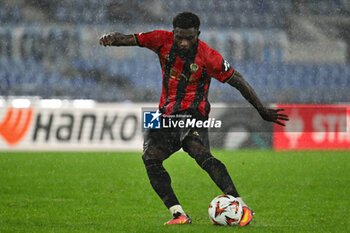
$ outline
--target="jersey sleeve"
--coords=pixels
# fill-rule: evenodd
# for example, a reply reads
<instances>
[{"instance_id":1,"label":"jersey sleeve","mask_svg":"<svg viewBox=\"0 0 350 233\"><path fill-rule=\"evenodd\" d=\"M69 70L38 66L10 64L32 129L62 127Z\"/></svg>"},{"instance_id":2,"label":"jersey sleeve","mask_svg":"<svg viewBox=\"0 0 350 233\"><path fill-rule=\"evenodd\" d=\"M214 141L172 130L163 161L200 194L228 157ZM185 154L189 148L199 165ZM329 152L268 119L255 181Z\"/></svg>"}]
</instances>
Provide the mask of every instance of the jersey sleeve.
<instances>
[{"instance_id":1,"label":"jersey sleeve","mask_svg":"<svg viewBox=\"0 0 350 233\"><path fill-rule=\"evenodd\" d=\"M145 47L157 53L158 53L159 49L167 42L169 42L169 40L172 40L172 33L168 31L159 30L155 30L153 31L144 33L140 33L134 34L135 42L136 40L137 45L141 47Z\"/></svg>"},{"instance_id":2,"label":"jersey sleeve","mask_svg":"<svg viewBox=\"0 0 350 233\"><path fill-rule=\"evenodd\" d=\"M211 49L209 52L209 56L208 57L209 61L208 68L208 75L212 77L213 77L219 81L224 83L226 82L233 77L234 70L228 62L224 59L220 53L215 50Z\"/></svg>"}]
</instances>

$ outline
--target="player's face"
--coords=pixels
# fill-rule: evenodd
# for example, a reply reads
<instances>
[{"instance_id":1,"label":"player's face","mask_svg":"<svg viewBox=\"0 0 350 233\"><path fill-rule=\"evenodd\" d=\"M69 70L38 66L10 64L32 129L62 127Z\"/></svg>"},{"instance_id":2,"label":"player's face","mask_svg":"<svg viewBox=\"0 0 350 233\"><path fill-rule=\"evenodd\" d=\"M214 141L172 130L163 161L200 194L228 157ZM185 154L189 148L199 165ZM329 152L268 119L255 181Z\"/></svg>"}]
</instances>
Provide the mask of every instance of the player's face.
<instances>
[{"instance_id":1,"label":"player's face","mask_svg":"<svg viewBox=\"0 0 350 233\"><path fill-rule=\"evenodd\" d=\"M199 32L200 34L199 30L194 28L184 29L177 27L173 30L174 36L174 43L175 43L177 47L177 51L181 57L188 55L188 54L194 47L198 40Z\"/></svg>"}]
</instances>

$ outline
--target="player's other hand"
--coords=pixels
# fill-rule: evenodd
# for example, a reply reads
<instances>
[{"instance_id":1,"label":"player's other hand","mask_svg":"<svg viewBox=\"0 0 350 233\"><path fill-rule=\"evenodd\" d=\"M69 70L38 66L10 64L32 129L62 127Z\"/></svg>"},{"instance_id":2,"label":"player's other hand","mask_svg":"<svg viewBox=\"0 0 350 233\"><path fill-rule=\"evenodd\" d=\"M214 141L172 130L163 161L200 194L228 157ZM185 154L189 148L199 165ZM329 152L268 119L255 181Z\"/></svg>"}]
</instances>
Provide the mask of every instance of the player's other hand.
<instances>
[{"instance_id":1,"label":"player's other hand","mask_svg":"<svg viewBox=\"0 0 350 233\"><path fill-rule=\"evenodd\" d=\"M259 111L259 112L261 116L264 120L273 122L280 125L285 126L285 122L283 121L288 121L289 119L289 117L287 115L279 113L280 112L285 110L283 109L274 109L264 108L263 110Z\"/></svg>"},{"instance_id":2,"label":"player's other hand","mask_svg":"<svg viewBox=\"0 0 350 233\"><path fill-rule=\"evenodd\" d=\"M115 40L115 36L114 33L107 33L103 35L99 40L99 44L105 46L112 46L116 39Z\"/></svg>"}]
</instances>

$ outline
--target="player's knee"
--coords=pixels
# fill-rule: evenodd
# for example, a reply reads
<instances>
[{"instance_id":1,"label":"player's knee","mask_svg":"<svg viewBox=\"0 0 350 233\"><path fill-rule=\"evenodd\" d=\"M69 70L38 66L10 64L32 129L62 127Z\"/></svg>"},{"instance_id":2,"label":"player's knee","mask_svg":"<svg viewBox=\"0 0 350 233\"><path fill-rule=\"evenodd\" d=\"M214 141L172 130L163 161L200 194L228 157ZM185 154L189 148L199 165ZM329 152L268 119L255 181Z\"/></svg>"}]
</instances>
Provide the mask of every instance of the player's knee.
<instances>
[{"instance_id":1,"label":"player's knee","mask_svg":"<svg viewBox=\"0 0 350 233\"><path fill-rule=\"evenodd\" d=\"M142 157L142 158L144 162L148 160L158 160L163 161L165 157L163 152L159 149L155 147L146 147L144 151Z\"/></svg>"},{"instance_id":2,"label":"player's knee","mask_svg":"<svg viewBox=\"0 0 350 233\"><path fill-rule=\"evenodd\" d=\"M198 140L186 140L184 143L183 147L184 151L188 153L191 157L195 158L200 154L210 154L210 152L209 148L205 146Z\"/></svg>"},{"instance_id":3,"label":"player's knee","mask_svg":"<svg viewBox=\"0 0 350 233\"><path fill-rule=\"evenodd\" d=\"M142 155L142 159L144 163L148 160L150 159L150 158L149 154L145 151L144 152Z\"/></svg>"}]
</instances>

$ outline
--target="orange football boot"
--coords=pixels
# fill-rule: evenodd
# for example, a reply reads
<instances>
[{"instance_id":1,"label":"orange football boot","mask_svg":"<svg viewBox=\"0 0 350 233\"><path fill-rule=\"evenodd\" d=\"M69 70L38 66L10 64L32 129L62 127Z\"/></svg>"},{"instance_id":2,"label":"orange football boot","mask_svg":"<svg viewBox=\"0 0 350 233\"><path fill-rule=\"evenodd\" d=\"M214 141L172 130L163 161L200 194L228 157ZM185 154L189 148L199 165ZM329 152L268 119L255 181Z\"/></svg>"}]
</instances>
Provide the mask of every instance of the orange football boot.
<instances>
[{"instance_id":1,"label":"orange football boot","mask_svg":"<svg viewBox=\"0 0 350 233\"><path fill-rule=\"evenodd\" d=\"M252 221L254 213L251 209L246 206L244 206L243 209L243 214L241 220L239 224L242 228L243 227L247 225Z\"/></svg>"},{"instance_id":2,"label":"orange football boot","mask_svg":"<svg viewBox=\"0 0 350 233\"><path fill-rule=\"evenodd\" d=\"M187 215L182 214L178 212L172 215L175 217L171 220L163 224L166 225L174 225L187 224L191 224L192 222L191 218Z\"/></svg>"}]
</instances>

